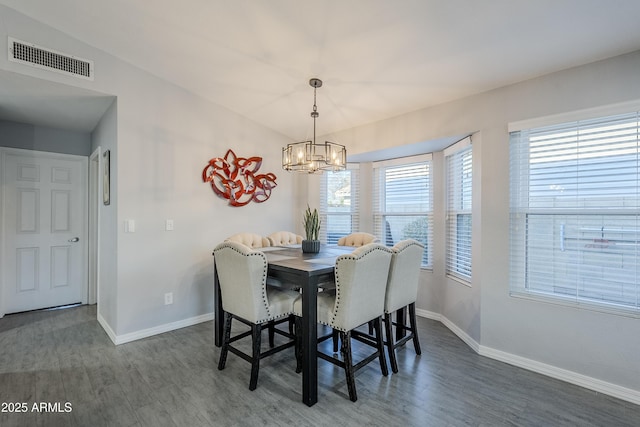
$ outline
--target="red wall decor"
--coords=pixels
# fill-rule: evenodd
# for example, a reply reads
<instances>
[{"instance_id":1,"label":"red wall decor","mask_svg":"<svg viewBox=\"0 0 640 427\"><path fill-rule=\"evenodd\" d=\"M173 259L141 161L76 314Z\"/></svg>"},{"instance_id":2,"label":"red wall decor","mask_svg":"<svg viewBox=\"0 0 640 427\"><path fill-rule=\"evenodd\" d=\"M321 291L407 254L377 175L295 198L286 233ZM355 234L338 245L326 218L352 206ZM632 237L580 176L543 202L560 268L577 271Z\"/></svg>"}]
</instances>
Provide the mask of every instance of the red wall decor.
<instances>
[{"instance_id":1,"label":"red wall decor","mask_svg":"<svg viewBox=\"0 0 640 427\"><path fill-rule=\"evenodd\" d=\"M252 157L248 158L238 157L230 148L223 158L218 157L210 159L202 174L203 182L209 182L215 194L229 200L229 204L236 207L243 206L252 201L262 203L270 197L272 189L276 187L276 177L274 173L256 174L262 163L262 157Z\"/></svg>"}]
</instances>

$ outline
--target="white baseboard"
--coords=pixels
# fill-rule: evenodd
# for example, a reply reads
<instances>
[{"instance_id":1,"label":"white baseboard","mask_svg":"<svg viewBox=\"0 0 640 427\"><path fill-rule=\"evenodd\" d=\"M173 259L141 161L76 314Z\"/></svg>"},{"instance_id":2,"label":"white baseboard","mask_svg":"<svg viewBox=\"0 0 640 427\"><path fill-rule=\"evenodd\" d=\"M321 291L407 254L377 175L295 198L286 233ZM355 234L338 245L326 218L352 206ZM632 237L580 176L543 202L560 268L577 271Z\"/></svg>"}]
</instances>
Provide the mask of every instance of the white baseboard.
<instances>
[{"instance_id":1,"label":"white baseboard","mask_svg":"<svg viewBox=\"0 0 640 427\"><path fill-rule=\"evenodd\" d=\"M473 338L452 322L448 319L443 316L441 322L456 335L472 349L478 354L480 346Z\"/></svg>"},{"instance_id":2,"label":"white baseboard","mask_svg":"<svg viewBox=\"0 0 640 427\"><path fill-rule=\"evenodd\" d=\"M417 309L416 315L439 321L442 323L478 354L487 357L515 366L589 389L601 393L636 404L640 404L640 391L627 388L584 375L526 358L478 344L477 342L461 329L448 319L440 314Z\"/></svg>"},{"instance_id":3,"label":"white baseboard","mask_svg":"<svg viewBox=\"0 0 640 427\"><path fill-rule=\"evenodd\" d=\"M480 346L478 354L541 374L570 383L598 392L640 405L640 391L627 388L574 372L505 352L484 346Z\"/></svg>"},{"instance_id":4,"label":"white baseboard","mask_svg":"<svg viewBox=\"0 0 640 427\"><path fill-rule=\"evenodd\" d=\"M99 312L98 312L97 316L97 320L113 343L116 344L116 336L114 332L111 328L107 321L103 318Z\"/></svg>"},{"instance_id":5,"label":"white baseboard","mask_svg":"<svg viewBox=\"0 0 640 427\"><path fill-rule=\"evenodd\" d=\"M212 320L214 317L213 313L209 313L203 315L197 316L182 320L165 324L142 330L136 331L131 333L120 335L116 335L113 331L100 315L98 315L98 320L109 337L115 345L118 345L134 341L155 335L175 330Z\"/></svg>"},{"instance_id":6,"label":"white baseboard","mask_svg":"<svg viewBox=\"0 0 640 427\"><path fill-rule=\"evenodd\" d=\"M442 316L438 313L416 308L416 315L422 317L427 318L433 320L441 321L442 320Z\"/></svg>"}]
</instances>

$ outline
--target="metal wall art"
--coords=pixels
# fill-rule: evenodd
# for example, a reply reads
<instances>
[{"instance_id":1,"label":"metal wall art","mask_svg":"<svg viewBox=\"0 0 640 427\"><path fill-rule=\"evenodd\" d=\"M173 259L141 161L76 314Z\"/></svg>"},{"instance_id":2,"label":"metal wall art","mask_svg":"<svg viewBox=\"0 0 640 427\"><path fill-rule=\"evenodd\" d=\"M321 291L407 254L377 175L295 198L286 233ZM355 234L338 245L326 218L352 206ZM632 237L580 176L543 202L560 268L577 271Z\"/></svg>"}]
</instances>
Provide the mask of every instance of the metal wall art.
<instances>
[{"instance_id":1,"label":"metal wall art","mask_svg":"<svg viewBox=\"0 0 640 427\"><path fill-rule=\"evenodd\" d=\"M272 173L256 174L262 163L262 157L251 157L247 158L237 157L230 148L223 158L218 157L210 159L202 174L203 182L209 182L215 194L228 200L230 205L237 207L243 206L252 201L261 203L269 199L272 189L276 187L276 176Z\"/></svg>"}]
</instances>

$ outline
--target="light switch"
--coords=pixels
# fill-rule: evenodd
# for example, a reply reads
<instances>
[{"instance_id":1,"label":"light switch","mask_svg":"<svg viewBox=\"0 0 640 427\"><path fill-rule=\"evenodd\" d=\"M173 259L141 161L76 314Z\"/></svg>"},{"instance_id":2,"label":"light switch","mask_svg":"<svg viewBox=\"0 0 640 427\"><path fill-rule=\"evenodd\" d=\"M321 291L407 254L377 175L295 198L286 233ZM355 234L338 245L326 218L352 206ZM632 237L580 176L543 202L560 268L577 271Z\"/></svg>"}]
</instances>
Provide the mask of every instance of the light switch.
<instances>
[{"instance_id":1,"label":"light switch","mask_svg":"<svg viewBox=\"0 0 640 427\"><path fill-rule=\"evenodd\" d=\"M173 231L174 229L174 222L172 219L168 219L166 220L165 229L167 231Z\"/></svg>"},{"instance_id":2,"label":"light switch","mask_svg":"<svg viewBox=\"0 0 640 427\"><path fill-rule=\"evenodd\" d=\"M136 232L135 231L135 220L131 219L129 219L125 221L125 232L130 233Z\"/></svg>"}]
</instances>

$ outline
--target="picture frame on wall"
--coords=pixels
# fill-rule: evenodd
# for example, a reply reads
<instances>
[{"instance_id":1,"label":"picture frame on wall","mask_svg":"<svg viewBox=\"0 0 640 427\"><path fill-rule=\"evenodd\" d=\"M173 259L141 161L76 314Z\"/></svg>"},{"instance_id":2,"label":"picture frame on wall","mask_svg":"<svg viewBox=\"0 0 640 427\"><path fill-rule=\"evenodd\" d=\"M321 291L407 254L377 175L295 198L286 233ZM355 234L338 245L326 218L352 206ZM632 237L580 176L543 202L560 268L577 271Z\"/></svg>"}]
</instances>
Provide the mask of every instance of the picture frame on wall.
<instances>
[{"instance_id":1,"label":"picture frame on wall","mask_svg":"<svg viewBox=\"0 0 640 427\"><path fill-rule=\"evenodd\" d=\"M110 150L106 150L103 154L103 205L110 205Z\"/></svg>"}]
</instances>

